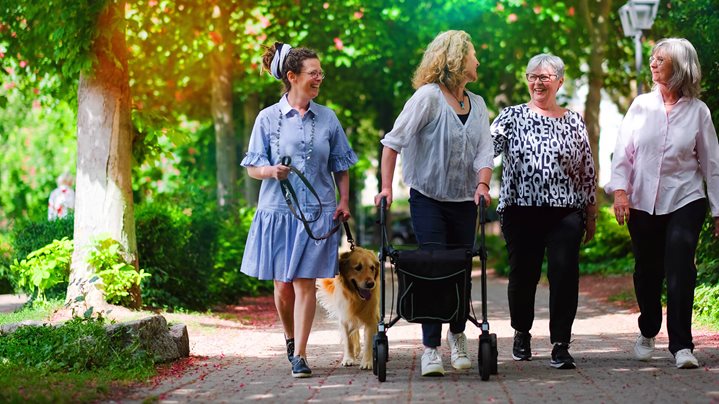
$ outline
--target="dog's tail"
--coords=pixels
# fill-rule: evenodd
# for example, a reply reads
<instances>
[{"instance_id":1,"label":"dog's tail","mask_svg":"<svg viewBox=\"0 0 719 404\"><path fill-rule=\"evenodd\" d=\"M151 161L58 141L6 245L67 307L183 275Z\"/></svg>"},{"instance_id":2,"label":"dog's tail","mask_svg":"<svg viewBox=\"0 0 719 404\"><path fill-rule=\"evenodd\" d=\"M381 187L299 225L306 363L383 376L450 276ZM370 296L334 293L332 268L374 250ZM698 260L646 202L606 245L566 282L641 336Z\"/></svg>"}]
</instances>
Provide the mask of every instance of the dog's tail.
<instances>
[{"instance_id":1,"label":"dog's tail","mask_svg":"<svg viewBox=\"0 0 719 404\"><path fill-rule=\"evenodd\" d=\"M330 295L334 293L335 286L333 278L329 278L325 279L320 279L317 283L318 288L322 290L326 293Z\"/></svg>"}]
</instances>

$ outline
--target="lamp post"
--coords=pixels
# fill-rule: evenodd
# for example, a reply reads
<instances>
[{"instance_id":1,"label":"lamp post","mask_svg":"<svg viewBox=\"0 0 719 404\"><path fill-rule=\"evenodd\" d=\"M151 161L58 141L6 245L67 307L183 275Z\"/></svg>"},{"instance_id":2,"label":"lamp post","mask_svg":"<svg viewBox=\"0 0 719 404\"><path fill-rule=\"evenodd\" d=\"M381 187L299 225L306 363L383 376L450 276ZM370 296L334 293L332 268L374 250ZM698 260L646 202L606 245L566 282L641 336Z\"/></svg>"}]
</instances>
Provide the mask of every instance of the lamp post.
<instances>
[{"instance_id":1,"label":"lamp post","mask_svg":"<svg viewBox=\"0 0 719 404\"><path fill-rule=\"evenodd\" d=\"M626 4L619 8L619 13L624 35L628 37L633 36L635 44L635 61L637 76L637 95L642 94L641 81L640 76L643 56L642 53L642 44L641 40L642 34L642 30L650 29L655 19L658 10L659 0L628 0Z\"/></svg>"}]
</instances>

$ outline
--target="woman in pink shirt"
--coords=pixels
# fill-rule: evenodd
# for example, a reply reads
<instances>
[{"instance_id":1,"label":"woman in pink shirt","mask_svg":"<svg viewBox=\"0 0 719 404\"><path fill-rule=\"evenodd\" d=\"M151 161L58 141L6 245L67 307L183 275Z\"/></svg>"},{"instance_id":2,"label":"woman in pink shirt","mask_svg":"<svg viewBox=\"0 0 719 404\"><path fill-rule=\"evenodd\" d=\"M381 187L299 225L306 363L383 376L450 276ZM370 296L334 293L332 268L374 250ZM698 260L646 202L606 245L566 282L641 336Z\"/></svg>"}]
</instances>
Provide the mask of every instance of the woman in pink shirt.
<instances>
[{"instance_id":1,"label":"woman in pink shirt","mask_svg":"<svg viewBox=\"0 0 719 404\"><path fill-rule=\"evenodd\" d=\"M631 236L635 259L634 288L641 313L638 320L640 331L633 350L637 359L648 360L652 357L656 336L661 328L662 318L661 294L663 281L667 278L667 328L669 339L669 351L674 355L677 368L697 368L699 363L694 356L691 327L692 311L697 272L694 261L700 230L706 214L708 200L714 220L714 234L719 236L719 145L708 107L699 99L701 74L697 53L689 41L677 37L660 40L654 47L649 60L654 86L652 92L640 95L634 100L623 120L613 157L611 181L604 188L614 194L614 211L619 225L627 224Z\"/></svg>"}]
</instances>

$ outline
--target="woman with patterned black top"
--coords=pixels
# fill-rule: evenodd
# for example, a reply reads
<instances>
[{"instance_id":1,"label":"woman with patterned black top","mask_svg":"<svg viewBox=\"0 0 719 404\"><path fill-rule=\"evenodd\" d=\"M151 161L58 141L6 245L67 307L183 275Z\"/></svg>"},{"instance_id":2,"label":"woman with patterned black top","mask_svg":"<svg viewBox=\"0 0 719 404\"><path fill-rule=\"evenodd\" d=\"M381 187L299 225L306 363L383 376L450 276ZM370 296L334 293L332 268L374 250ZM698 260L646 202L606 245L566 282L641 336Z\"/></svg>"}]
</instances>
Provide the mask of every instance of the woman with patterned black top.
<instances>
[{"instance_id":1,"label":"woman with patterned black top","mask_svg":"<svg viewBox=\"0 0 719 404\"><path fill-rule=\"evenodd\" d=\"M477 68L479 64L470 36L464 31L448 31L439 34L428 46L414 75L413 82L416 91L406 103L393 128L381 142L384 146L381 161L382 191L374 198L377 206L383 196L392 203L392 185L397 156L401 151L404 181L410 188L410 210L413 227L421 249L445 249L450 246L471 246L474 240L477 205L482 195L489 202L489 184L493 164L492 147L487 110L483 98L465 89L466 84L477 80ZM422 325L424 351L421 361L421 376L441 376L445 372L438 349L441 343L442 323L426 323ZM467 369L472 366L467 353L467 340L464 332L466 320L450 323L447 336L452 366L456 369Z\"/></svg>"},{"instance_id":2,"label":"woman with patterned black top","mask_svg":"<svg viewBox=\"0 0 719 404\"><path fill-rule=\"evenodd\" d=\"M540 53L529 60L526 73L531 102L504 109L490 126L496 155L503 155L503 168L498 210L507 247L510 267L508 289L511 324L515 331L512 357L516 360L531 360L530 330L533 324L535 295L546 249L550 290L550 341L553 345L550 365L556 369L575 369L574 358L568 353L572 325L577 311L580 243L592 240L596 226L595 171L585 124L580 114L557 105L556 94L564 80L564 63L559 57Z\"/></svg>"}]
</instances>

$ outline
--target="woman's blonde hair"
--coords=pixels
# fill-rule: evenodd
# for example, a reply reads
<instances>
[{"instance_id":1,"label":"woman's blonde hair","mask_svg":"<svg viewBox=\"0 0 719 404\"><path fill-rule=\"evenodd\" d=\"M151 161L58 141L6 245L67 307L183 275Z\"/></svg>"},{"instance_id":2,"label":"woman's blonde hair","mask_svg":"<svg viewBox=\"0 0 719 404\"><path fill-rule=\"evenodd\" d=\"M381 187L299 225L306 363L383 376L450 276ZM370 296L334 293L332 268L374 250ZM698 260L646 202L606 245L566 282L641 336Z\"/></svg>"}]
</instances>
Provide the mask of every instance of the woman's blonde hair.
<instances>
[{"instance_id":1,"label":"woman's blonde hair","mask_svg":"<svg viewBox=\"0 0 719 404\"><path fill-rule=\"evenodd\" d=\"M469 51L471 43L471 37L466 32L457 30L450 30L437 35L431 43L427 46L422 59L414 74L412 82L414 88L417 89L425 84L432 83L441 83L451 89L457 89L464 78L464 61Z\"/></svg>"},{"instance_id":2,"label":"woman's blonde hair","mask_svg":"<svg viewBox=\"0 0 719 404\"><path fill-rule=\"evenodd\" d=\"M661 52L671 60L672 68L672 74L668 81L667 86L669 90L679 95L694 98L698 98L701 91L701 68L696 51L692 44L687 40L683 38L666 38L661 40L652 48L651 55L654 56L656 52Z\"/></svg>"}]
</instances>

